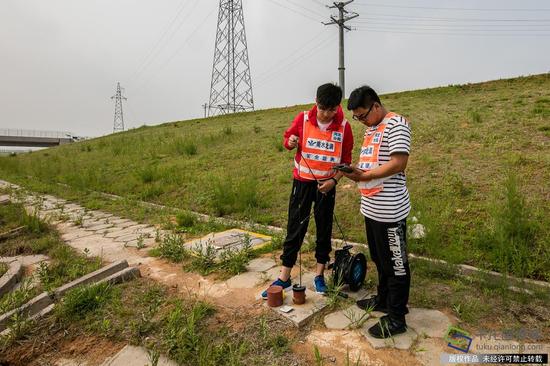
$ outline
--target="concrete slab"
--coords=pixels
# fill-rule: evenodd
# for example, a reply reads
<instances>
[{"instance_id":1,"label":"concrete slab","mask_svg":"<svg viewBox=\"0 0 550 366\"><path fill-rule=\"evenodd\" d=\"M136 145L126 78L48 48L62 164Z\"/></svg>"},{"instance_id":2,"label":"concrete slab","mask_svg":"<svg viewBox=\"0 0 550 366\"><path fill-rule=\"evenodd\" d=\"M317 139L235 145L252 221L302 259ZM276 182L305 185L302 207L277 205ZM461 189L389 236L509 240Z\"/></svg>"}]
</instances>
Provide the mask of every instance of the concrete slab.
<instances>
[{"instance_id":1,"label":"concrete slab","mask_svg":"<svg viewBox=\"0 0 550 366\"><path fill-rule=\"evenodd\" d=\"M247 271L254 272L264 272L276 266L276 262L273 259L269 258L258 258L251 260L246 267Z\"/></svg>"},{"instance_id":2,"label":"concrete slab","mask_svg":"<svg viewBox=\"0 0 550 366\"><path fill-rule=\"evenodd\" d=\"M145 247L149 248L154 246L156 243L155 238L144 238L142 241L142 245ZM128 247L133 247L137 248L139 240L137 238L136 240L132 240L125 243L125 246Z\"/></svg>"},{"instance_id":3,"label":"concrete slab","mask_svg":"<svg viewBox=\"0 0 550 366\"><path fill-rule=\"evenodd\" d=\"M354 305L346 309L331 313L325 316L324 321L325 326L329 329L341 330L349 328L357 328L361 326L371 316L363 310L359 308L355 305Z\"/></svg>"},{"instance_id":4,"label":"concrete slab","mask_svg":"<svg viewBox=\"0 0 550 366\"><path fill-rule=\"evenodd\" d=\"M371 292L373 291L365 288L362 288L357 291L352 291L350 290L348 285L344 285L342 289L342 292L346 293L351 298L357 301L358 300L370 297L371 295L375 295L376 294Z\"/></svg>"},{"instance_id":5,"label":"concrete slab","mask_svg":"<svg viewBox=\"0 0 550 366\"><path fill-rule=\"evenodd\" d=\"M23 274L23 268L22 264L18 261L12 261L11 263L7 263L8 267L7 272L3 274L0 278L0 298L5 294L11 291L20 281Z\"/></svg>"},{"instance_id":6,"label":"concrete slab","mask_svg":"<svg viewBox=\"0 0 550 366\"><path fill-rule=\"evenodd\" d=\"M260 285L264 282L263 279L263 274L260 272L246 272L235 276L226 281L228 287L234 289L251 289L256 287Z\"/></svg>"},{"instance_id":7,"label":"concrete slab","mask_svg":"<svg viewBox=\"0 0 550 366\"><path fill-rule=\"evenodd\" d=\"M151 365L151 360L146 349L138 347L127 345L118 353L113 357L105 361L101 366L126 366L131 365L140 366ZM159 366L177 366L177 363L168 359L161 355L157 364Z\"/></svg>"},{"instance_id":8,"label":"concrete slab","mask_svg":"<svg viewBox=\"0 0 550 366\"><path fill-rule=\"evenodd\" d=\"M294 309L288 313L284 313L279 310L282 307L270 308L271 309L283 318L287 319L297 327L301 327L311 321L313 317L327 306L326 297L306 289L306 303L301 305L294 305L292 298L292 290L289 288L283 301L283 306L286 305L290 306ZM267 307L267 301L265 301L263 305Z\"/></svg>"},{"instance_id":9,"label":"concrete slab","mask_svg":"<svg viewBox=\"0 0 550 366\"><path fill-rule=\"evenodd\" d=\"M125 229L129 227L136 226L137 223L133 221L129 220L125 221L127 222L120 222L118 223L112 222L115 226L115 228L117 228L121 230Z\"/></svg>"},{"instance_id":10,"label":"concrete slab","mask_svg":"<svg viewBox=\"0 0 550 366\"><path fill-rule=\"evenodd\" d=\"M53 303L53 299L49 295L47 292L43 292L22 306L0 315L0 332L5 330L14 314L18 313L22 313L28 316L32 316L38 313Z\"/></svg>"},{"instance_id":11,"label":"concrete slab","mask_svg":"<svg viewBox=\"0 0 550 366\"><path fill-rule=\"evenodd\" d=\"M88 220L86 219L83 220L82 223L81 227L85 229L89 229L89 228L101 225L105 225L107 223L103 220L99 220L94 218Z\"/></svg>"},{"instance_id":12,"label":"concrete slab","mask_svg":"<svg viewBox=\"0 0 550 366\"><path fill-rule=\"evenodd\" d=\"M406 321L409 327L411 327L420 335L425 334L429 337L434 338L443 338L448 330L448 327L452 325L452 321L448 316L437 310L417 308L410 308L409 312L406 316Z\"/></svg>"},{"instance_id":13,"label":"concrete slab","mask_svg":"<svg viewBox=\"0 0 550 366\"><path fill-rule=\"evenodd\" d=\"M109 213L107 213L99 211L92 211L90 215L97 219L104 219L109 218L114 216L113 214Z\"/></svg>"},{"instance_id":14,"label":"concrete slab","mask_svg":"<svg viewBox=\"0 0 550 366\"><path fill-rule=\"evenodd\" d=\"M410 348L418 336L417 334L413 329L409 327L405 333L399 334L393 337L388 338L384 339L378 339L373 337L368 333L368 329L379 321L379 318L368 319L362 328L361 331L364 336L374 349L387 348L393 348L407 350Z\"/></svg>"},{"instance_id":15,"label":"concrete slab","mask_svg":"<svg viewBox=\"0 0 550 366\"><path fill-rule=\"evenodd\" d=\"M252 248L261 246L266 243L271 239L269 236L237 229L232 229L223 232L215 233L211 233L201 238L190 241L184 244L185 247L190 250L201 250L206 251L207 246L212 246L218 254L224 250L239 250L245 245L247 235L250 239L250 243Z\"/></svg>"},{"instance_id":16,"label":"concrete slab","mask_svg":"<svg viewBox=\"0 0 550 366\"><path fill-rule=\"evenodd\" d=\"M26 256L4 257L0 257L0 262L12 262L17 261L23 266L28 266L36 264L44 261L48 261L50 259L48 256L42 255L24 255Z\"/></svg>"},{"instance_id":17,"label":"concrete slab","mask_svg":"<svg viewBox=\"0 0 550 366\"><path fill-rule=\"evenodd\" d=\"M126 235L114 238L113 241L121 243L136 240L138 240L141 236L142 238L141 234L128 234Z\"/></svg>"},{"instance_id":18,"label":"concrete slab","mask_svg":"<svg viewBox=\"0 0 550 366\"><path fill-rule=\"evenodd\" d=\"M105 223L101 224L100 224L87 227L85 230L90 231L99 232L103 233L104 230L109 228L113 227L113 224Z\"/></svg>"},{"instance_id":19,"label":"concrete slab","mask_svg":"<svg viewBox=\"0 0 550 366\"><path fill-rule=\"evenodd\" d=\"M103 283L105 282L112 285L132 280L142 276L138 267L127 267L122 270L111 275L97 282L99 283Z\"/></svg>"},{"instance_id":20,"label":"concrete slab","mask_svg":"<svg viewBox=\"0 0 550 366\"><path fill-rule=\"evenodd\" d=\"M125 223L132 222L132 220L124 218L122 218L117 216L113 216L109 218L108 217L108 221L113 224L115 225Z\"/></svg>"},{"instance_id":21,"label":"concrete slab","mask_svg":"<svg viewBox=\"0 0 550 366\"><path fill-rule=\"evenodd\" d=\"M59 299L68 291L76 287L91 283L95 283L116 273L119 272L128 267L128 264L126 260L122 260L103 267L96 271L90 273L66 284L54 290L54 294L55 298Z\"/></svg>"},{"instance_id":22,"label":"concrete slab","mask_svg":"<svg viewBox=\"0 0 550 366\"><path fill-rule=\"evenodd\" d=\"M65 230L67 231L65 233L61 235L61 238L66 241L70 241L89 236L93 235L96 233L90 231L86 231L81 228L75 227L74 227L69 230Z\"/></svg>"},{"instance_id":23,"label":"concrete slab","mask_svg":"<svg viewBox=\"0 0 550 366\"><path fill-rule=\"evenodd\" d=\"M99 235L95 234L93 235L67 242L67 244L83 253L87 250L89 255L99 257L109 262L112 262L123 259L127 259L129 263L139 262L142 257L137 253L133 253L121 243L114 242L112 239L105 238Z\"/></svg>"},{"instance_id":24,"label":"concrete slab","mask_svg":"<svg viewBox=\"0 0 550 366\"><path fill-rule=\"evenodd\" d=\"M109 231L112 229L107 229L105 230L109 232L103 236L106 238L108 238L113 239L122 236L126 235L133 234L132 230L124 229L118 229L117 227L118 230Z\"/></svg>"}]
</instances>

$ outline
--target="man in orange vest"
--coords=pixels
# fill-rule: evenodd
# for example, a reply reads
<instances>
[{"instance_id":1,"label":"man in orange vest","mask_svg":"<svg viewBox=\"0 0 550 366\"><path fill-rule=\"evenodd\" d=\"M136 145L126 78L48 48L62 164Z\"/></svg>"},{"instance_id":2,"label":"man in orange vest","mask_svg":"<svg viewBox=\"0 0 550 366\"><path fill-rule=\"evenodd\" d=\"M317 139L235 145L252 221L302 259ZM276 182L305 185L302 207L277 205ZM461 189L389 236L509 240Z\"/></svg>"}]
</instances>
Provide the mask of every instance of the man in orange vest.
<instances>
[{"instance_id":1,"label":"man in orange vest","mask_svg":"<svg viewBox=\"0 0 550 366\"><path fill-rule=\"evenodd\" d=\"M350 164L353 145L353 138L350 124L344 118L344 114L340 105L342 97L341 88L328 82L317 89L316 103L311 110L299 113L284 134L284 146L289 150L298 148L294 159L293 184L289 204L287 234L283 247L281 258L283 264L279 277L272 285L279 285L285 289L291 286L290 273L295 263L308 227L310 211L313 204L316 227L316 246L315 255L317 262L314 284L316 291L324 294L327 290L324 275L324 269L329 260L331 249L331 239L336 186L342 174L333 170L333 165L342 163ZM267 299L267 290L262 293L262 298Z\"/></svg>"},{"instance_id":2,"label":"man in orange vest","mask_svg":"<svg viewBox=\"0 0 550 366\"><path fill-rule=\"evenodd\" d=\"M367 331L375 338L386 338L406 331L405 315L408 311L407 307L410 285L410 271L407 256L406 233L406 218L410 211L410 202L406 182L405 170L410 152L411 131L408 121L403 117L387 110L382 104L376 92L367 85L352 91L348 101L348 109L353 112L353 119L359 121L367 127L360 153L359 162L353 168L353 172L343 175L357 182L361 195L361 212L365 218L366 233L370 255L377 268L379 282L376 296L358 301L357 305L364 310L368 308L387 313L381 320Z\"/></svg>"}]
</instances>

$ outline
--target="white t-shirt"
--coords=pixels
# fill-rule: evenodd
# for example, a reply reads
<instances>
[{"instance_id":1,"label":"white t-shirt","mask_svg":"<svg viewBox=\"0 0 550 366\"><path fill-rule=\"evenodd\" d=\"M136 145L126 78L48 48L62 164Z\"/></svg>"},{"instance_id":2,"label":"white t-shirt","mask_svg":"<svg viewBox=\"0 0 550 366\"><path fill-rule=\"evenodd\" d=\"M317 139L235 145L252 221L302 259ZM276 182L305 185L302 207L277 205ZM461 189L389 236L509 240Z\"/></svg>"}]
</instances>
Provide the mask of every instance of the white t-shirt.
<instances>
[{"instance_id":1,"label":"white t-shirt","mask_svg":"<svg viewBox=\"0 0 550 366\"><path fill-rule=\"evenodd\" d=\"M379 193L371 197L361 196L361 213L365 216L373 220L381 222L395 222L407 217L411 209L409 195L406 185L406 177L404 172L400 172L384 180L384 189ZM410 154L411 132L409 124L404 117L397 115L390 119L383 135L379 153L379 163L382 165L390 160L390 155L396 153L401 153ZM374 126L369 129L375 130L377 126Z\"/></svg>"},{"instance_id":2,"label":"white t-shirt","mask_svg":"<svg viewBox=\"0 0 550 366\"><path fill-rule=\"evenodd\" d=\"M328 127L332 122L333 121L331 121L327 123L324 123L320 122L317 118L317 123L320 130L322 131L326 131Z\"/></svg>"}]
</instances>

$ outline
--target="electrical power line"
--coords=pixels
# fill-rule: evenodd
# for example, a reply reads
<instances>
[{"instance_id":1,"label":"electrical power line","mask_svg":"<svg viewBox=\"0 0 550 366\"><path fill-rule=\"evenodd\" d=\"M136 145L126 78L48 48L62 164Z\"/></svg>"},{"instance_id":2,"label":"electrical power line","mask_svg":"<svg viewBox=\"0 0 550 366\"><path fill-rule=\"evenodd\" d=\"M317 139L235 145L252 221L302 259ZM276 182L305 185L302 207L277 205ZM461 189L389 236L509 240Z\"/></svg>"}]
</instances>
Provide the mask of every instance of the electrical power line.
<instances>
[{"instance_id":1,"label":"electrical power line","mask_svg":"<svg viewBox=\"0 0 550 366\"><path fill-rule=\"evenodd\" d=\"M266 85L270 81L277 77L280 77L281 74L287 72L291 70L302 61L307 58L311 58L313 57L317 58L320 56L316 53L322 49L326 49L326 45L330 44L335 40L336 36L332 34L332 36L322 41L314 47L307 52L296 58L289 63L285 64L282 70L277 70L272 73L260 81L256 83L256 87Z\"/></svg>"},{"instance_id":2,"label":"electrical power line","mask_svg":"<svg viewBox=\"0 0 550 366\"><path fill-rule=\"evenodd\" d=\"M291 57L285 59L284 62L279 64L271 70L264 72L261 76L256 78L257 81L256 84L257 87L263 85L268 81L273 79L274 77L279 76L284 72L286 72L290 70L302 60L308 58L313 58L318 49L324 48L327 44L331 42L337 37L333 34L328 37L323 38L320 42L315 43L309 42L309 47L302 47L299 52L294 53ZM315 37L315 41L318 37Z\"/></svg>"},{"instance_id":3,"label":"electrical power line","mask_svg":"<svg viewBox=\"0 0 550 366\"><path fill-rule=\"evenodd\" d=\"M283 0L292 5L305 11L307 12L305 13L311 13L321 17L325 17L325 14L320 13L315 11L312 9L301 5L296 3L294 0Z\"/></svg>"},{"instance_id":4,"label":"electrical power line","mask_svg":"<svg viewBox=\"0 0 550 366\"><path fill-rule=\"evenodd\" d=\"M195 0L189 12L181 19L179 23L171 32L168 38L162 43L163 39L174 22L179 16L184 8L181 8L165 31L155 44L150 53L146 58L143 63L132 76L129 82L133 82L133 81L138 79L141 75L153 62L162 51L169 43L170 41L186 22L192 14L196 7L200 1L199 0ZM160 43L162 45L159 47ZM188 3L183 4L187 5Z\"/></svg>"},{"instance_id":5,"label":"electrical power line","mask_svg":"<svg viewBox=\"0 0 550 366\"><path fill-rule=\"evenodd\" d=\"M418 6L396 5L385 4L371 3L356 3L355 6L368 6L390 8L414 9L431 10L441 10L464 11L481 11L496 12L500 11L505 12L532 12L549 11L550 13L550 8L536 8L532 9L522 8L473 8L451 7L438 7Z\"/></svg>"},{"instance_id":6,"label":"electrical power line","mask_svg":"<svg viewBox=\"0 0 550 366\"><path fill-rule=\"evenodd\" d=\"M527 37L525 36L534 37L545 37L550 36L550 33L522 33L498 34L485 32L483 33L474 33L452 32L444 32L438 31L432 32L412 31L389 29L385 30L385 29L358 28L357 28L356 30L360 32L388 33L404 34L415 35L413 34L421 35L444 36L468 36L491 37Z\"/></svg>"},{"instance_id":7,"label":"electrical power line","mask_svg":"<svg viewBox=\"0 0 550 366\"><path fill-rule=\"evenodd\" d=\"M197 31L205 25L207 20L213 15L217 7L214 7L197 25L189 34L188 36L174 52L161 64L157 68L157 72L165 67L182 51L189 41L190 41ZM146 79L140 84L136 86L136 90L141 90L145 86L151 81L152 77L148 77L150 78Z\"/></svg>"},{"instance_id":8,"label":"electrical power line","mask_svg":"<svg viewBox=\"0 0 550 366\"><path fill-rule=\"evenodd\" d=\"M286 9L302 16L317 23L321 23L321 20L316 19L314 18L310 15L306 13L303 13L287 6L280 3L276 0L269 0L269 1L278 6Z\"/></svg>"},{"instance_id":9,"label":"electrical power line","mask_svg":"<svg viewBox=\"0 0 550 366\"><path fill-rule=\"evenodd\" d=\"M430 20L453 21L475 21L498 22L548 22L550 19L539 19L531 18L525 19L511 18L507 19L485 18L468 18L460 17L462 18L452 17L440 17L426 16L408 15L390 14L370 13L366 17L362 17L362 19L369 19L374 20L382 18L399 19L415 19ZM376 18L370 17L372 16Z\"/></svg>"}]
</instances>

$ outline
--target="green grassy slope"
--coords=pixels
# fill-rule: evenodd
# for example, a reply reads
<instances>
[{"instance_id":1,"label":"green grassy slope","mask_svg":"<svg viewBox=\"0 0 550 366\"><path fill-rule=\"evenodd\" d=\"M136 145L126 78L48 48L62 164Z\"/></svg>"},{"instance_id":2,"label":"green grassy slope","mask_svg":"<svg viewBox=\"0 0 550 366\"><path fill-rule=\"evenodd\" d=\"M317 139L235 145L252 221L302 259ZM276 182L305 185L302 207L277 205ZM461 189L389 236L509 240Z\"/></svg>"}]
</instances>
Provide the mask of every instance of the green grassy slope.
<instances>
[{"instance_id":1,"label":"green grassy slope","mask_svg":"<svg viewBox=\"0 0 550 366\"><path fill-rule=\"evenodd\" d=\"M536 76L383 95L381 100L388 108L409 118L413 132L413 145L407 175L413 206L412 214L429 229L426 239L410 240L410 251L416 253L534 278L550 280L550 188L550 73ZM281 147L282 134L296 113L311 106L296 106L203 119L167 123L153 127L145 127L76 144L13 157L0 158L0 176L27 186L54 192L55 183L65 183L82 192L96 190L216 215L226 215L282 226L286 224L287 201L290 192L293 153ZM362 218L358 210L359 195L354 185L342 180L337 193L337 215L348 237L357 241L365 241ZM354 160L361 142L363 127L352 120L356 144Z\"/></svg>"}]
</instances>

